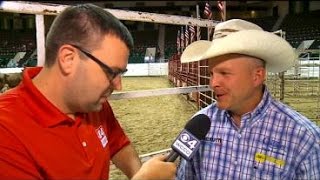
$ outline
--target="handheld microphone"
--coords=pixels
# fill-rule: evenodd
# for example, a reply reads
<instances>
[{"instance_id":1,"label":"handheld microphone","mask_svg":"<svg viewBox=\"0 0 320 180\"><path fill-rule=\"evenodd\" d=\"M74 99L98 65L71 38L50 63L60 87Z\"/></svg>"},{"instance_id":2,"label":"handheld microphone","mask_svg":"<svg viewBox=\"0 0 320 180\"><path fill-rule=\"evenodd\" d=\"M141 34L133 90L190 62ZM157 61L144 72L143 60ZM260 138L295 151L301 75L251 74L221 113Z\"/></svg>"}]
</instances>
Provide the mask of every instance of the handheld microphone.
<instances>
[{"instance_id":1,"label":"handheld microphone","mask_svg":"<svg viewBox=\"0 0 320 180\"><path fill-rule=\"evenodd\" d=\"M175 140L171 146L172 150L169 154L165 159L165 162L173 162L177 159L179 155L181 156L185 159L189 161L193 156L200 146L200 140L203 140L205 137L210 128L210 124L211 124L209 117L203 114L201 114L194 116L185 126L185 127Z\"/></svg>"}]
</instances>

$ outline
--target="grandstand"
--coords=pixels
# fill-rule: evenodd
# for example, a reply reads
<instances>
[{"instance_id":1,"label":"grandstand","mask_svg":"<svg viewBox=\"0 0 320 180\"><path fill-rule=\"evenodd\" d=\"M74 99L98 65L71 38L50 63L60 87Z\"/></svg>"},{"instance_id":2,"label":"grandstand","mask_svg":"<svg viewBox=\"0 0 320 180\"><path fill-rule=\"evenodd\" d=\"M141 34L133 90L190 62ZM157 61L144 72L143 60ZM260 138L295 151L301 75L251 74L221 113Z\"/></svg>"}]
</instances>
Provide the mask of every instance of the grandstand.
<instances>
[{"instance_id":1,"label":"grandstand","mask_svg":"<svg viewBox=\"0 0 320 180\"><path fill-rule=\"evenodd\" d=\"M320 16L320 10L315 10L317 11L312 11L308 13L290 14L286 15L280 27L280 29L284 30L286 33L286 37L293 47L296 48L304 41L310 40L314 40L315 42L307 49L319 49L320 30L319 21L318 17Z\"/></svg>"},{"instance_id":2,"label":"grandstand","mask_svg":"<svg viewBox=\"0 0 320 180\"><path fill-rule=\"evenodd\" d=\"M319 39L320 33L318 19L320 13L318 1L294 2L260 1L236 2L227 2L228 9L227 14L227 19L236 18L242 18L258 24L264 29L270 31L275 31L280 29L286 32L286 38L294 48L298 48L302 43L307 44L309 49L319 49L320 42ZM36 37L35 16L30 14L3 12L0 15L0 37L1 41L0 48L0 67L7 67L10 60L14 57L17 52L26 52L25 56L17 65L17 67L29 66L36 63L28 63L36 58L30 55L36 50ZM174 25L167 25L144 22L136 22L124 20L124 22L130 29L133 35L136 45L130 56L129 63L144 63L145 51L147 47L156 47L155 62L162 62L167 61L170 57L176 53L176 39L177 31L181 27ZM104 7L111 8L137 11L189 16L196 17L195 10L197 2L200 10L204 8L204 2L190 1L186 2L178 1L166 1L153 3L148 1L130 2L126 2L108 1L107 3L90 1ZM213 19L219 21L220 19L219 11L215 4L215 0L209 3L212 5ZM55 16L45 16L45 32L49 28ZM207 39L205 29L202 30L201 39ZM72 4L71 0L59 3ZM54 1L42 1L48 3L58 3ZM205 18L201 10L200 18Z\"/></svg>"}]
</instances>

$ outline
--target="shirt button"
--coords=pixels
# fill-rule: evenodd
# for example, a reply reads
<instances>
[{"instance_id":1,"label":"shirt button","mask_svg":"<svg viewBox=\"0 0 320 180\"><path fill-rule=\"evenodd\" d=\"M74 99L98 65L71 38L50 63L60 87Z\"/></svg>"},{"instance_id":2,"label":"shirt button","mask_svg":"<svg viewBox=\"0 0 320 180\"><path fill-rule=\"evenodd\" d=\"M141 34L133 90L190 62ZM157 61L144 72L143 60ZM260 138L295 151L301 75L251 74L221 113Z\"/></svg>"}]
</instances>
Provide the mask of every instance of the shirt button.
<instances>
[{"instance_id":1,"label":"shirt button","mask_svg":"<svg viewBox=\"0 0 320 180\"><path fill-rule=\"evenodd\" d=\"M83 141L82 143L83 147L86 147L87 145L87 143Z\"/></svg>"},{"instance_id":2,"label":"shirt button","mask_svg":"<svg viewBox=\"0 0 320 180\"><path fill-rule=\"evenodd\" d=\"M237 165L239 163L236 161L234 161L234 165Z\"/></svg>"},{"instance_id":3,"label":"shirt button","mask_svg":"<svg viewBox=\"0 0 320 180\"><path fill-rule=\"evenodd\" d=\"M240 133L238 136L239 139L242 137Z\"/></svg>"}]
</instances>

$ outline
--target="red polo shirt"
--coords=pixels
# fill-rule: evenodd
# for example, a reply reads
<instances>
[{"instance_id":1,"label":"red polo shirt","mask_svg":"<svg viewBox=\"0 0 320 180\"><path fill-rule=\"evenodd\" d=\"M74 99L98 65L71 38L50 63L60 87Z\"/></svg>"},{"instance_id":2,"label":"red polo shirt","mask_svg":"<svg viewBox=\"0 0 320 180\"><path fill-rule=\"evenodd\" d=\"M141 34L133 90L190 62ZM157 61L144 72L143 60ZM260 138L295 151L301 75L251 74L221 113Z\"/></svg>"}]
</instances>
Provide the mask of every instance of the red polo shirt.
<instances>
[{"instance_id":1,"label":"red polo shirt","mask_svg":"<svg viewBox=\"0 0 320 180\"><path fill-rule=\"evenodd\" d=\"M130 143L115 117L109 104L105 103L102 111L85 114L78 113L74 121L60 111L41 94L32 83L31 79L38 74L41 68L28 68L24 70L22 82L15 88L0 96L0 179L108 179L110 158L122 148Z\"/></svg>"}]
</instances>

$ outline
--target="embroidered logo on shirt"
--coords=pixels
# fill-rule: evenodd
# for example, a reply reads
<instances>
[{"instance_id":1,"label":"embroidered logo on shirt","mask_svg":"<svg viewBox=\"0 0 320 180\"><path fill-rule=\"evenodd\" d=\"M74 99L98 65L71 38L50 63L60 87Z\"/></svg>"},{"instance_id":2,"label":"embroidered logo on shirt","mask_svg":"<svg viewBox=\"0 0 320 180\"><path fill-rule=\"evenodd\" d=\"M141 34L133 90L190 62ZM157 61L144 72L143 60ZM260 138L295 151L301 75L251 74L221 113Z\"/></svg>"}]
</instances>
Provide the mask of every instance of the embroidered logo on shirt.
<instances>
[{"instance_id":1,"label":"embroidered logo on shirt","mask_svg":"<svg viewBox=\"0 0 320 180\"><path fill-rule=\"evenodd\" d=\"M283 146L280 140L271 139L267 138L264 138L263 141L264 146L264 150L273 152L274 153L280 154L281 155L285 155L286 153L285 148L284 144Z\"/></svg>"},{"instance_id":2,"label":"embroidered logo on shirt","mask_svg":"<svg viewBox=\"0 0 320 180\"><path fill-rule=\"evenodd\" d=\"M106 135L104 131L102 126L99 126L96 130L97 137L98 137L103 147L104 148L105 148L108 142L107 136Z\"/></svg>"},{"instance_id":3,"label":"embroidered logo on shirt","mask_svg":"<svg viewBox=\"0 0 320 180\"><path fill-rule=\"evenodd\" d=\"M206 136L205 140L210 141L217 145L222 145L222 138L215 138L211 137L207 138Z\"/></svg>"}]
</instances>

